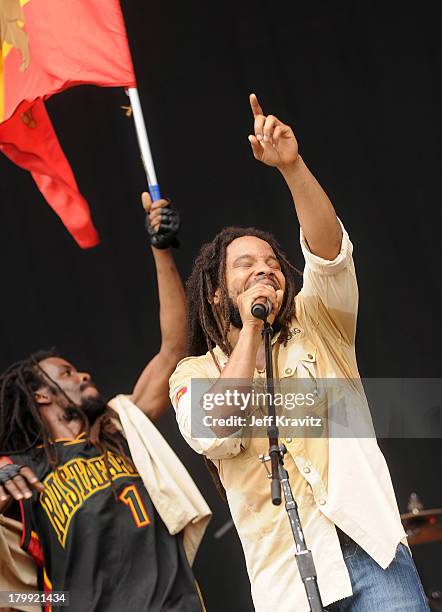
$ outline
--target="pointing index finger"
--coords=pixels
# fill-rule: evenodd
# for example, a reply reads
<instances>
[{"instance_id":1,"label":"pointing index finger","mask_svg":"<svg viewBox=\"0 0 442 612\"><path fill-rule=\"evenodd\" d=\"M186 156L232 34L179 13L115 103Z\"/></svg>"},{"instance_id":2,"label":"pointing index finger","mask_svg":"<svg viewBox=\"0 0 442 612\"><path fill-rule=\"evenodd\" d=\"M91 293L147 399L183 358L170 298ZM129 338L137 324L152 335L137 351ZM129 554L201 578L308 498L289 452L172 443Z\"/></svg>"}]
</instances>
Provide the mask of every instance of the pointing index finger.
<instances>
[{"instance_id":1,"label":"pointing index finger","mask_svg":"<svg viewBox=\"0 0 442 612\"><path fill-rule=\"evenodd\" d=\"M254 117L264 114L262 109L258 101L256 94L252 93L251 95L250 93L249 99L251 107Z\"/></svg>"}]
</instances>

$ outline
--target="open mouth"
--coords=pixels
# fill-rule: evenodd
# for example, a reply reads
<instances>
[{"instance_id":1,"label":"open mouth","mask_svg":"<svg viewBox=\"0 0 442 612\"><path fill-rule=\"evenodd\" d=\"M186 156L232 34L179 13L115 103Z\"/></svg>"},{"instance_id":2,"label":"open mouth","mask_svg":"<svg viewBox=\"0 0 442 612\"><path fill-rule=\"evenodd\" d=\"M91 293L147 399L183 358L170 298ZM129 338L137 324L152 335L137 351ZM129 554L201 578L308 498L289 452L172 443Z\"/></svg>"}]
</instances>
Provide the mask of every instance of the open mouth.
<instances>
[{"instance_id":1,"label":"open mouth","mask_svg":"<svg viewBox=\"0 0 442 612\"><path fill-rule=\"evenodd\" d=\"M80 386L80 392L82 392L88 389L92 389L96 391L97 389L95 385L96 384L91 383L87 383Z\"/></svg>"}]
</instances>

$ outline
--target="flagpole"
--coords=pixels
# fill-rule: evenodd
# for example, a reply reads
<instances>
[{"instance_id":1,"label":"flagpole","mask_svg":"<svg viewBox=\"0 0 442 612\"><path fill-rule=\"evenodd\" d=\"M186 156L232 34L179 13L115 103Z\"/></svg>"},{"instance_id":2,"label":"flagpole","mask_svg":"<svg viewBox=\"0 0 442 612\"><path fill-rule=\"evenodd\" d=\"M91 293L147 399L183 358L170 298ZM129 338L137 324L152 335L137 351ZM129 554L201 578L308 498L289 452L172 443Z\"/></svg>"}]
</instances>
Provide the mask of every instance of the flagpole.
<instances>
[{"instance_id":1,"label":"flagpole","mask_svg":"<svg viewBox=\"0 0 442 612\"><path fill-rule=\"evenodd\" d=\"M145 169L150 194L153 202L154 201L161 199L160 189L158 184L147 133L140 101L137 88L128 88L127 93L129 97L133 113L136 132L141 154L142 161Z\"/></svg>"}]
</instances>

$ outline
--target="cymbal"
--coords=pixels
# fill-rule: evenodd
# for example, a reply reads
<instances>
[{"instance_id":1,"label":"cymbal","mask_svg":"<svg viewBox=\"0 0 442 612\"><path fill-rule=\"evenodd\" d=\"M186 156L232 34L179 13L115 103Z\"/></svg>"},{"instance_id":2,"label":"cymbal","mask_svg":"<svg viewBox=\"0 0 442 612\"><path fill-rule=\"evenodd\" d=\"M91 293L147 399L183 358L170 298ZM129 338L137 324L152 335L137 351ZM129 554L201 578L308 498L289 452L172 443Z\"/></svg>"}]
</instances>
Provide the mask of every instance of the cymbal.
<instances>
[{"instance_id":1,"label":"cymbal","mask_svg":"<svg viewBox=\"0 0 442 612\"><path fill-rule=\"evenodd\" d=\"M442 541L442 508L423 510L406 513L401 515L401 519L408 537L408 543L412 546L423 543Z\"/></svg>"}]
</instances>

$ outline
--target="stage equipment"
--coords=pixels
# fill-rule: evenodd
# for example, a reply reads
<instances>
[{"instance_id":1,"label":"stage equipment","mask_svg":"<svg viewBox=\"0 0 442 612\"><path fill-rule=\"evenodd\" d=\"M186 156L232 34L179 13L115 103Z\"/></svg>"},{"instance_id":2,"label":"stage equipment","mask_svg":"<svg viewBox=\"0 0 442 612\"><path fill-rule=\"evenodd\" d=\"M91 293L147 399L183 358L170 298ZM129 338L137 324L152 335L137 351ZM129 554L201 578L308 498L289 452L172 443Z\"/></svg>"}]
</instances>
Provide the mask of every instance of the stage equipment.
<instances>
[{"instance_id":1,"label":"stage equipment","mask_svg":"<svg viewBox=\"0 0 442 612\"><path fill-rule=\"evenodd\" d=\"M317 576L311 551L307 548L298 511L297 503L293 496L289 480L289 475L284 466L284 455L287 451L284 445L279 443L279 431L276 425L276 414L274 402L274 385L271 343L273 332L271 325L265 320L262 333L264 338L266 367L267 390L270 400L268 404L268 414L270 418L270 425L267 430L269 441L269 451L268 456L260 455L258 459L263 463L270 461L271 465L271 472L269 476L271 480L271 490L272 504L281 505L281 484L284 494L285 506L295 542L295 557L300 575L304 584L311 612L323 612L323 606L317 582Z\"/></svg>"},{"instance_id":2,"label":"stage equipment","mask_svg":"<svg viewBox=\"0 0 442 612\"><path fill-rule=\"evenodd\" d=\"M408 508L409 512L401 515L401 519L408 537L408 542L410 546L414 546L418 544L435 542L442 540L442 508L424 510L423 505L416 493L411 493L408 504Z\"/></svg>"},{"instance_id":3,"label":"stage equipment","mask_svg":"<svg viewBox=\"0 0 442 612\"><path fill-rule=\"evenodd\" d=\"M417 494L414 492L409 496L408 507L409 512L401 515L401 519L407 535L409 545L414 546L425 543L433 543L438 541L442 541L442 508L424 510L424 507ZM442 591L439 589L431 589L427 594L429 607L432 612L442 612Z\"/></svg>"}]
</instances>

